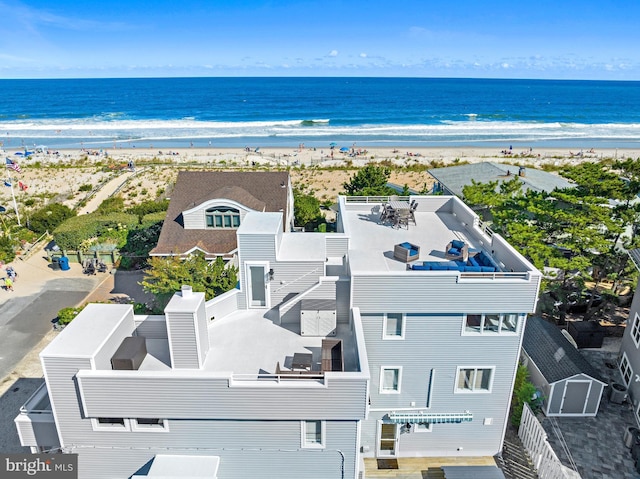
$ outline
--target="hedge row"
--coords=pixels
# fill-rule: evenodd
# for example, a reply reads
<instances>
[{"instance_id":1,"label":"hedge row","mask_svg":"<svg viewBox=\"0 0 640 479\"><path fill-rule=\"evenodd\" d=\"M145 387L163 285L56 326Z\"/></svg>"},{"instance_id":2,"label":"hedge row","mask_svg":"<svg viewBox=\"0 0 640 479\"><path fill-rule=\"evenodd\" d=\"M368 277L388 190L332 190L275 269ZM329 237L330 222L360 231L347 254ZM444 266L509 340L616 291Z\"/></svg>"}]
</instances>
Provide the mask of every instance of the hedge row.
<instances>
[{"instance_id":1,"label":"hedge row","mask_svg":"<svg viewBox=\"0 0 640 479\"><path fill-rule=\"evenodd\" d=\"M123 213L112 213L106 214L93 213L74 217L68 219L54 230L53 235L55 241L60 248L64 250L75 250L79 249L82 242L89 239L100 236L111 228L121 228L134 229L138 224L138 217L134 215Z\"/></svg>"}]
</instances>

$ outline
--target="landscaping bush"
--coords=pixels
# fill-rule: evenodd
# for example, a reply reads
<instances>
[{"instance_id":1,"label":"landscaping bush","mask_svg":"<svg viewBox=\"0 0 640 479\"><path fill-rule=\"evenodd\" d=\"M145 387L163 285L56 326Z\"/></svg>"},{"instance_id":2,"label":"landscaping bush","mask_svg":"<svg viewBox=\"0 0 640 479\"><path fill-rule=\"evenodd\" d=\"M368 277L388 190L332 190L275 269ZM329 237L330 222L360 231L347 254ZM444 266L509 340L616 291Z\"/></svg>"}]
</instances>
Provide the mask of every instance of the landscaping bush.
<instances>
[{"instance_id":1,"label":"landscaping bush","mask_svg":"<svg viewBox=\"0 0 640 479\"><path fill-rule=\"evenodd\" d=\"M60 310L57 315L57 325L65 325L71 322L85 307L68 307Z\"/></svg>"},{"instance_id":2,"label":"landscaping bush","mask_svg":"<svg viewBox=\"0 0 640 479\"><path fill-rule=\"evenodd\" d=\"M43 234L47 231L52 231L66 220L76 215L71 209L64 205L57 203L51 203L45 207L34 212L29 219L29 228L33 231L39 234Z\"/></svg>"},{"instance_id":3,"label":"landscaping bush","mask_svg":"<svg viewBox=\"0 0 640 479\"><path fill-rule=\"evenodd\" d=\"M123 213L113 213L102 215L96 212L91 214L70 218L59 226L53 233L54 239L60 248L64 250L76 250L81 249L82 243L95 238L112 239L120 243L121 247L126 241L127 231L136 226L138 222L136 216Z\"/></svg>"},{"instance_id":4,"label":"landscaping bush","mask_svg":"<svg viewBox=\"0 0 640 479\"><path fill-rule=\"evenodd\" d=\"M131 207L124 212L138 216L140 224L144 221L144 217L154 213L162 213L162 219L164 219L164 213L168 210L169 200L167 199L157 201L147 201Z\"/></svg>"},{"instance_id":5,"label":"landscaping bush","mask_svg":"<svg viewBox=\"0 0 640 479\"><path fill-rule=\"evenodd\" d=\"M14 241L10 237L6 236L0 236L0 262L8 263L14 260L15 256L15 245Z\"/></svg>"},{"instance_id":6,"label":"landscaping bush","mask_svg":"<svg viewBox=\"0 0 640 479\"><path fill-rule=\"evenodd\" d=\"M112 213L124 212L124 199L120 197L114 196L104 200L96 210L95 213L102 215L106 215Z\"/></svg>"},{"instance_id":7,"label":"landscaping bush","mask_svg":"<svg viewBox=\"0 0 640 479\"><path fill-rule=\"evenodd\" d=\"M140 229L144 229L159 224L160 229L166 216L166 212L156 212L154 213L147 214L143 216L139 226Z\"/></svg>"}]
</instances>

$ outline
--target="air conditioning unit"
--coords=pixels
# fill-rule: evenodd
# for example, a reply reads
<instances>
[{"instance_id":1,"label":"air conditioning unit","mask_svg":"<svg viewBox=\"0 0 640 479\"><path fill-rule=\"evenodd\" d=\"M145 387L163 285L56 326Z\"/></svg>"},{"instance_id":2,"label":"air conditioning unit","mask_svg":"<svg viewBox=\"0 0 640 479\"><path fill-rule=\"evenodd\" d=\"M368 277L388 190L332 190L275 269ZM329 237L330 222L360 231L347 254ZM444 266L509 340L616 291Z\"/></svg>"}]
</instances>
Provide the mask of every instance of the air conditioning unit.
<instances>
[{"instance_id":1,"label":"air conditioning unit","mask_svg":"<svg viewBox=\"0 0 640 479\"><path fill-rule=\"evenodd\" d=\"M618 383L612 383L610 386L610 392L609 398L610 402L617 404L623 404L627 398L628 394L627 388L623 385Z\"/></svg>"}]
</instances>

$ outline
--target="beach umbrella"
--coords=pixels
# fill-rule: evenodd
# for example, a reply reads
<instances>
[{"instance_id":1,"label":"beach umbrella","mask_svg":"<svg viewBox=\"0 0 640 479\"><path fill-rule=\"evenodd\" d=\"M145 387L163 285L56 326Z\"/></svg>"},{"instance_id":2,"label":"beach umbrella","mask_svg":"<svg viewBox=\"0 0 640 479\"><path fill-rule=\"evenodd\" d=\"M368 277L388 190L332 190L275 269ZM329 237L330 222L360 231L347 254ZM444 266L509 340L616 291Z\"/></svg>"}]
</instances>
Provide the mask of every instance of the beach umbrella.
<instances>
[{"instance_id":1,"label":"beach umbrella","mask_svg":"<svg viewBox=\"0 0 640 479\"><path fill-rule=\"evenodd\" d=\"M342 147L341 149L340 147L340 152L348 152L349 150L349 148L347 147Z\"/></svg>"},{"instance_id":2,"label":"beach umbrella","mask_svg":"<svg viewBox=\"0 0 640 479\"><path fill-rule=\"evenodd\" d=\"M337 146L337 143L336 142L332 142L328 145L331 147L333 147Z\"/></svg>"}]
</instances>

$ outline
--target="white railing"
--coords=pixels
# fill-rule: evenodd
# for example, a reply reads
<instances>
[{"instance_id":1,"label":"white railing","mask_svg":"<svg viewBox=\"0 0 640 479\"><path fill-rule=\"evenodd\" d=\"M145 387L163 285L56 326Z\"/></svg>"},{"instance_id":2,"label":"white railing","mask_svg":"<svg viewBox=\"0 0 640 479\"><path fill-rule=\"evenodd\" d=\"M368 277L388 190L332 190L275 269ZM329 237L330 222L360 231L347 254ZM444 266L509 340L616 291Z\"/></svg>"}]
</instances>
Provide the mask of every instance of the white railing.
<instances>
[{"instance_id":1,"label":"white railing","mask_svg":"<svg viewBox=\"0 0 640 479\"><path fill-rule=\"evenodd\" d=\"M388 202L392 200L403 201L410 201L412 197L408 196L393 196L393 198L390 196L345 196L345 203L378 203Z\"/></svg>"},{"instance_id":2,"label":"white railing","mask_svg":"<svg viewBox=\"0 0 640 479\"><path fill-rule=\"evenodd\" d=\"M520 427L518 434L524 446L532 460L540 479L581 479L580 474L575 470L573 470L563 465L548 442L546 432L533 413L528 405L524 404Z\"/></svg>"}]
</instances>

